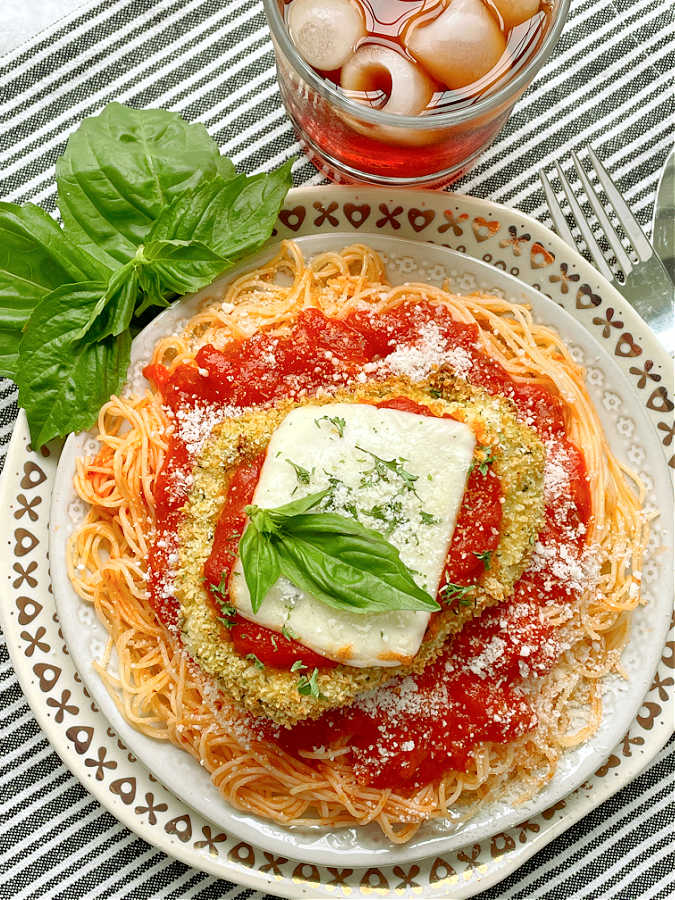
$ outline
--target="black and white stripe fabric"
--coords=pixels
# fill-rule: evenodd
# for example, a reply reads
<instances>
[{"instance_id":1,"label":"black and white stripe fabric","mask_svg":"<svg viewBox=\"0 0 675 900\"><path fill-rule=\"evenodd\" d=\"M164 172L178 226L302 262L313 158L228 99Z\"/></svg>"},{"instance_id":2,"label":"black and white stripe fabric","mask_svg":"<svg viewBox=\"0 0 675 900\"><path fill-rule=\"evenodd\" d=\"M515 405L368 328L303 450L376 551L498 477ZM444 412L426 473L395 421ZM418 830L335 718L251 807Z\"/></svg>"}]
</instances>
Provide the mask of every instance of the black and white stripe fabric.
<instances>
[{"instance_id":1,"label":"black and white stripe fabric","mask_svg":"<svg viewBox=\"0 0 675 900\"><path fill-rule=\"evenodd\" d=\"M110 100L176 109L189 119L200 119L238 165L248 171L276 165L299 151L279 98L270 43L259 0L108 0L83 8L0 61L0 199L18 202L32 201L54 210L53 167L71 129ZM517 207L545 221L547 216L536 173L539 166L567 158L570 150L590 141L600 153L641 222L649 222L659 174L671 145L669 90L675 46L669 0L572 0L571 16L556 52L517 107L508 125L477 166L454 188ZM192 870L149 847L113 819L66 770L41 733L21 693L3 642L0 648L0 783L5 825L0 836L0 858L4 861L0 897L194 898L249 897L253 893ZM675 782L675 743L671 742L640 777L548 846L504 882L484 893L482 898L664 898L673 896L672 793ZM13 384L0 380L0 468L17 412ZM294 166L295 183L318 183L322 179L302 156Z\"/></svg>"}]
</instances>

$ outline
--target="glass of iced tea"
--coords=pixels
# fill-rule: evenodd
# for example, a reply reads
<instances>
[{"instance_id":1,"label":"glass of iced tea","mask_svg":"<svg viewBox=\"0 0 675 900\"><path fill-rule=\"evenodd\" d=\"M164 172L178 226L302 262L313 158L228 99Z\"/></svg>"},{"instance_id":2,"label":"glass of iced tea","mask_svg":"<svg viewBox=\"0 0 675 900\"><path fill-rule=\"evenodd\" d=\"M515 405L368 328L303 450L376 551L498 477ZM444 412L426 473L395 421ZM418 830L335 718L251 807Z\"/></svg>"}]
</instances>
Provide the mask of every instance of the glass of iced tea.
<instances>
[{"instance_id":1,"label":"glass of iced tea","mask_svg":"<svg viewBox=\"0 0 675 900\"><path fill-rule=\"evenodd\" d=\"M333 181L406 186L442 187L467 172L504 124L515 104L552 51L566 19L570 0L263 0L274 43L281 95L298 135L317 168Z\"/></svg>"}]
</instances>

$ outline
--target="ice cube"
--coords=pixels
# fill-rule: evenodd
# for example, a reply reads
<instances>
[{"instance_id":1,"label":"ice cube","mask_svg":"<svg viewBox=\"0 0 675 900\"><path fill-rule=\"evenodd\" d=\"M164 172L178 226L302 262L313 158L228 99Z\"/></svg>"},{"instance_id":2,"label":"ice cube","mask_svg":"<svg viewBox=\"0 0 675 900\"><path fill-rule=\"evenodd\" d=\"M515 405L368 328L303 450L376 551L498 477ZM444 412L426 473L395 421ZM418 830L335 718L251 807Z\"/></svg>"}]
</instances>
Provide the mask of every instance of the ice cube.
<instances>
[{"instance_id":1,"label":"ice cube","mask_svg":"<svg viewBox=\"0 0 675 900\"><path fill-rule=\"evenodd\" d=\"M491 2L497 10L503 19L505 28L508 30L528 20L538 12L539 8L539 0L491 0Z\"/></svg>"},{"instance_id":2,"label":"ice cube","mask_svg":"<svg viewBox=\"0 0 675 900\"><path fill-rule=\"evenodd\" d=\"M344 91L369 93L376 95L383 91L387 96L387 101L380 107L384 112L405 115L418 115L428 106L435 89L434 83L426 74L423 69L394 49L375 44L361 46L343 66L340 83Z\"/></svg>"},{"instance_id":3,"label":"ice cube","mask_svg":"<svg viewBox=\"0 0 675 900\"><path fill-rule=\"evenodd\" d=\"M451 0L444 11L431 22L414 22L405 34L405 44L407 49L427 71L431 75L450 89L459 89L479 80L495 66L504 52L506 46L504 37L495 19L480 0Z\"/></svg>"},{"instance_id":4,"label":"ice cube","mask_svg":"<svg viewBox=\"0 0 675 900\"><path fill-rule=\"evenodd\" d=\"M309 65L316 69L324 71L332 71L340 68L352 53L358 40L366 35L365 25L359 10L348 0L293 0L288 9L287 20L290 35L298 52Z\"/></svg>"}]
</instances>

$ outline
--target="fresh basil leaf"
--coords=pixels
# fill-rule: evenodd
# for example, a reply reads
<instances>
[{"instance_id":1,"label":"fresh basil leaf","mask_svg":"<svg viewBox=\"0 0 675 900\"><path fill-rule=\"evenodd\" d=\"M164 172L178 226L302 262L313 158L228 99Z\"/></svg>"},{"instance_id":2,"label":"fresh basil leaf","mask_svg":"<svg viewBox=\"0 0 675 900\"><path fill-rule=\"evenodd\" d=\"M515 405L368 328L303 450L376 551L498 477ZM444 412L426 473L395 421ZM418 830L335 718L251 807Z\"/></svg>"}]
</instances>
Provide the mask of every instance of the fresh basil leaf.
<instances>
[{"instance_id":1,"label":"fresh basil leaf","mask_svg":"<svg viewBox=\"0 0 675 900\"><path fill-rule=\"evenodd\" d=\"M312 545L317 552L337 558L356 569L364 569L400 593L416 597L424 606L418 608L439 609L438 604L421 588L417 585L410 572L400 559L399 551L378 532L365 527L351 518L346 519L347 525L343 530L333 529L328 519L340 519L347 518L334 514L321 514L320 531L314 527L309 531L300 527L296 528L294 524L304 517L299 516L287 524L286 533L295 540L303 540ZM351 524L363 529L363 534L348 531Z\"/></svg>"},{"instance_id":2,"label":"fresh basil leaf","mask_svg":"<svg viewBox=\"0 0 675 900\"><path fill-rule=\"evenodd\" d=\"M56 165L59 209L67 232L85 249L112 268L131 259L164 209L182 193L193 190L202 180L226 181L234 176L232 162L221 157L217 146L202 124L189 124L179 114L161 109L139 110L110 102L98 116L85 119L69 138L65 152Z\"/></svg>"},{"instance_id":3,"label":"fresh basil leaf","mask_svg":"<svg viewBox=\"0 0 675 900\"><path fill-rule=\"evenodd\" d=\"M255 505L249 505L245 507L244 512L249 518L254 528L262 534L274 534L278 532L278 527L273 520L270 512Z\"/></svg>"},{"instance_id":4,"label":"fresh basil leaf","mask_svg":"<svg viewBox=\"0 0 675 900\"><path fill-rule=\"evenodd\" d=\"M169 299L185 293L193 292L210 283L229 263L198 242L158 241L140 247L132 259L113 274L107 289L93 309L89 322L83 327L81 337L86 334L98 340L109 335L117 335L129 327L133 316L139 316L152 306L169 306Z\"/></svg>"},{"instance_id":5,"label":"fresh basil leaf","mask_svg":"<svg viewBox=\"0 0 675 900\"><path fill-rule=\"evenodd\" d=\"M438 604L414 583L406 568L399 558L399 571L394 571L390 565L381 565L377 557L378 547L372 545L370 554L345 555L346 544L330 545L285 534L274 539L282 574L298 587L331 607L358 613L381 612L400 609L429 611L439 609ZM381 542L392 547L382 537Z\"/></svg>"},{"instance_id":6,"label":"fresh basil leaf","mask_svg":"<svg viewBox=\"0 0 675 900\"><path fill-rule=\"evenodd\" d=\"M264 510L271 515L273 521L283 522L287 517L305 513L314 508L319 504L324 497L331 493L331 489L328 488L321 491L310 494L288 503L270 510Z\"/></svg>"},{"instance_id":7,"label":"fresh basil leaf","mask_svg":"<svg viewBox=\"0 0 675 900\"><path fill-rule=\"evenodd\" d=\"M33 444L37 448L55 437L90 427L95 422L99 409L124 383L130 356L130 337L128 332L93 344L77 337L105 288L99 281L64 285L46 295L30 316L20 345L17 378L19 386L19 404L26 410Z\"/></svg>"},{"instance_id":8,"label":"fresh basil leaf","mask_svg":"<svg viewBox=\"0 0 675 900\"><path fill-rule=\"evenodd\" d=\"M111 278L104 296L104 311L99 322L93 323L93 330L98 341L107 336L116 336L128 329L134 313L139 294L139 279L137 269L131 264L127 264L115 272Z\"/></svg>"},{"instance_id":9,"label":"fresh basil leaf","mask_svg":"<svg viewBox=\"0 0 675 900\"><path fill-rule=\"evenodd\" d=\"M239 175L228 182L218 177L177 198L169 208L163 212L153 227L148 240L172 240L200 241L222 257L233 258L257 248L270 237L284 198L292 184L290 160L272 173L253 176Z\"/></svg>"},{"instance_id":10,"label":"fresh basil leaf","mask_svg":"<svg viewBox=\"0 0 675 900\"><path fill-rule=\"evenodd\" d=\"M102 287L101 295L92 309L88 320L76 335L77 339L86 338L88 342L101 340L108 336L117 336L129 328L139 295L139 282L135 264L131 261L118 269L113 273L107 285Z\"/></svg>"},{"instance_id":11,"label":"fresh basil leaf","mask_svg":"<svg viewBox=\"0 0 675 900\"><path fill-rule=\"evenodd\" d=\"M366 527L354 519L333 513L310 512L331 489L327 489L277 508L265 509L248 505L245 510L251 521L240 543L240 555L254 611L258 610L267 591L281 573L298 587L332 607L361 613L403 609L439 610L439 604L415 582L411 572L402 561L398 550L377 531ZM257 586L260 578L265 578L266 587L263 593ZM249 530L252 534L244 541Z\"/></svg>"},{"instance_id":12,"label":"fresh basil leaf","mask_svg":"<svg viewBox=\"0 0 675 900\"><path fill-rule=\"evenodd\" d=\"M9 203L0 203L0 376L15 377L18 360L18 349L23 328L37 304L49 293L64 283L71 283L92 279L106 279L108 270L71 243L56 222L43 209L31 204L20 206Z\"/></svg>"},{"instance_id":13,"label":"fresh basil leaf","mask_svg":"<svg viewBox=\"0 0 675 900\"><path fill-rule=\"evenodd\" d=\"M246 582L250 595L253 612L258 612L266 595L281 574L277 553L271 543L253 524L249 523L239 543L239 552Z\"/></svg>"},{"instance_id":14,"label":"fresh basil leaf","mask_svg":"<svg viewBox=\"0 0 675 900\"><path fill-rule=\"evenodd\" d=\"M195 292L212 282L219 274L231 265L229 261L211 250L204 244L198 241L187 241L171 239L151 241L143 246L139 269L140 284L145 293L151 296L177 295Z\"/></svg>"},{"instance_id":15,"label":"fresh basil leaf","mask_svg":"<svg viewBox=\"0 0 675 900\"><path fill-rule=\"evenodd\" d=\"M216 162L216 174L226 180L232 179L237 175L235 165L230 158L220 155L220 151L218 149L218 156ZM214 140L208 135L207 131L207 136L210 140Z\"/></svg>"}]
</instances>

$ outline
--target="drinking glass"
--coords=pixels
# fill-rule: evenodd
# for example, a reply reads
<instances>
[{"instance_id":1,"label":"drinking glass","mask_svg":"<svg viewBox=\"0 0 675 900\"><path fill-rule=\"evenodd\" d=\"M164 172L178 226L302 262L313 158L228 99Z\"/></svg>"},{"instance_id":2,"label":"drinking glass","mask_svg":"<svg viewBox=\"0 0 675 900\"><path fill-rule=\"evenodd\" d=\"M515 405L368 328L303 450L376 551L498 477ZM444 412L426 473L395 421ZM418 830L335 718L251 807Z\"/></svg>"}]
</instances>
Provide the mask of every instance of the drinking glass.
<instances>
[{"instance_id":1,"label":"drinking glass","mask_svg":"<svg viewBox=\"0 0 675 900\"><path fill-rule=\"evenodd\" d=\"M314 71L296 51L283 18L281 0L263 0L276 56L278 80L283 101L299 139L315 166L330 180L340 183L359 183L394 186L441 187L455 181L472 167L483 150L490 144L507 120L516 102L528 87L553 50L567 17L570 0L553 0L546 30L541 35L539 45L528 61L491 93L455 109L410 116L387 113L352 100L334 84Z\"/></svg>"}]
</instances>

